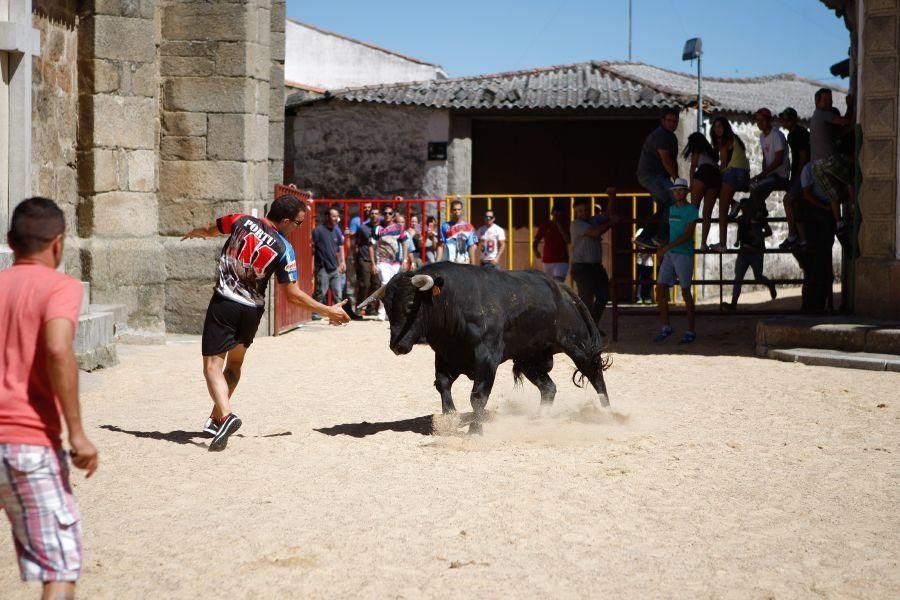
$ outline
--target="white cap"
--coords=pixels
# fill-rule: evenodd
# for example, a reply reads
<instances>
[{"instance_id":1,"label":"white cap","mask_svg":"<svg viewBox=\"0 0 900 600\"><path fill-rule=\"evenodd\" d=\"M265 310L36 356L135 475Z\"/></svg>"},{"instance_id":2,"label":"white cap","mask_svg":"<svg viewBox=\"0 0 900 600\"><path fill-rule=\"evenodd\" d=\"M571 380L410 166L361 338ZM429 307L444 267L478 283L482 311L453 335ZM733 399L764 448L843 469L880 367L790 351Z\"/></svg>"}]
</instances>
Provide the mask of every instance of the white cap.
<instances>
[{"instance_id":1,"label":"white cap","mask_svg":"<svg viewBox=\"0 0 900 600\"><path fill-rule=\"evenodd\" d=\"M674 182L670 187L671 190L678 189L689 189L689 185L686 179L682 178L677 178Z\"/></svg>"}]
</instances>

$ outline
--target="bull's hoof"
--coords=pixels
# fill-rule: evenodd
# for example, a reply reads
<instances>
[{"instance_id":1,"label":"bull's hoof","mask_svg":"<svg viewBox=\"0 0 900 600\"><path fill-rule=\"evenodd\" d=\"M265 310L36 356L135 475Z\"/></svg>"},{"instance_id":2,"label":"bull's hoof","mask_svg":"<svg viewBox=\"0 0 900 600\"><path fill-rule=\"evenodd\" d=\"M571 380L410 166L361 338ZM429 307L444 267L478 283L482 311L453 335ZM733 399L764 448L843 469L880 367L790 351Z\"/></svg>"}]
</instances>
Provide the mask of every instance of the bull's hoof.
<instances>
[{"instance_id":1,"label":"bull's hoof","mask_svg":"<svg viewBox=\"0 0 900 600\"><path fill-rule=\"evenodd\" d=\"M442 406L442 414L453 414L457 412L454 406L450 405L452 406Z\"/></svg>"},{"instance_id":2,"label":"bull's hoof","mask_svg":"<svg viewBox=\"0 0 900 600\"><path fill-rule=\"evenodd\" d=\"M483 435L483 427L481 423L476 422L472 422L469 427L468 435Z\"/></svg>"},{"instance_id":3,"label":"bull's hoof","mask_svg":"<svg viewBox=\"0 0 900 600\"><path fill-rule=\"evenodd\" d=\"M607 408L610 406L609 397L605 394L600 394L598 395L600 403L602 407Z\"/></svg>"}]
</instances>

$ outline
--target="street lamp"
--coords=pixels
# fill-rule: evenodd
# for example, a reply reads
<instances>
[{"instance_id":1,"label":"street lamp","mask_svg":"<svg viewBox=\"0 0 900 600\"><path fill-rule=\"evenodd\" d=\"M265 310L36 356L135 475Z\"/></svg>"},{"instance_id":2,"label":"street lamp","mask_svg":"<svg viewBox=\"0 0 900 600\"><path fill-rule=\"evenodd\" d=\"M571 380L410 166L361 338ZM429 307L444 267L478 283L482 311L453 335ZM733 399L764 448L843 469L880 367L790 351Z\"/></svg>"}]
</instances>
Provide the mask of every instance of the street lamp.
<instances>
[{"instance_id":1,"label":"street lamp","mask_svg":"<svg viewBox=\"0 0 900 600\"><path fill-rule=\"evenodd\" d=\"M701 59L702 53L702 39L698 37L687 40L684 46L682 60L697 60L698 99L697 118L697 131L701 133L703 122L702 93Z\"/></svg>"}]
</instances>

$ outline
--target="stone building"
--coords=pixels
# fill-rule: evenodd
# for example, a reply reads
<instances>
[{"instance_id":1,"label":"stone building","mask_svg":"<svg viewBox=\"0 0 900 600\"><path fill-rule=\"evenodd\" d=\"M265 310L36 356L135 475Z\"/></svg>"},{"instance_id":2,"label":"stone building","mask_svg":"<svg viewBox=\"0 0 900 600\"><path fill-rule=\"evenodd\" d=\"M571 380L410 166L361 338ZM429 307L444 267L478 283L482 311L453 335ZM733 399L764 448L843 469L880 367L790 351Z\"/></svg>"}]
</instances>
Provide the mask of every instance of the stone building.
<instances>
[{"instance_id":1,"label":"stone building","mask_svg":"<svg viewBox=\"0 0 900 600\"><path fill-rule=\"evenodd\" d=\"M858 191L858 200L861 216L859 232L859 256L854 262L854 312L860 316L900 319L900 124L900 4L899 0L821 0L843 18L850 34L849 63L850 90L856 98L858 128L863 142L857 151L861 182Z\"/></svg>"},{"instance_id":2,"label":"stone building","mask_svg":"<svg viewBox=\"0 0 900 600\"><path fill-rule=\"evenodd\" d=\"M186 230L229 211L262 211L283 173L285 4L283 0L220 0L213 2L186 0L0 0L1 40L19 41L19 47L0 46L0 60L4 61L9 105L0 107L0 176L11 182L0 198L0 223L5 231L14 204L32 193L52 197L65 209L68 223L65 271L90 283L91 302L123 305L123 336L138 340L160 341L165 332L199 332L209 296L219 241L178 241Z\"/></svg>"},{"instance_id":3,"label":"stone building","mask_svg":"<svg viewBox=\"0 0 900 600\"><path fill-rule=\"evenodd\" d=\"M286 162L293 165L295 183L327 197L415 197L440 198L456 194L529 194L534 195L603 192L609 184L624 192L643 192L634 177L644 137L657 126L661 109L670 105L685 108L677 134L681 147L696 127L696 77L640 63L594 62L483 76L347 88L318 95L298 94L288 96ZM805 120L814 112L814 93L822 84L792 75L738 79L704 78L704 101L708 119L724 114L747 145L753 173L761 170L761 153L753 113L763 105L777 112L792 105ZM528 207L519 200L513 209L513 262L518 268L529 266ZM769 258L769 271L779 276L798 277L800 272L793 257ZM428 145L432 143L447 143L446 159L429 160ZM548 215L548 199L541 197L535 210L539 222ZM500 224L510 222L505 203L494 208ZM844 109L844 90L834 88L835 106ZM770 212L781 211L780 194L770 197ZM620 228L616 243L628 244L628 232ZM718 278L718 259L710 261L711 279ZM474 202L473 213L480 214L485 202ZM631 271L627 256L621 266ZM681 170L684 174L689 166L682 160Z\"/></svg>"}]
</instances>

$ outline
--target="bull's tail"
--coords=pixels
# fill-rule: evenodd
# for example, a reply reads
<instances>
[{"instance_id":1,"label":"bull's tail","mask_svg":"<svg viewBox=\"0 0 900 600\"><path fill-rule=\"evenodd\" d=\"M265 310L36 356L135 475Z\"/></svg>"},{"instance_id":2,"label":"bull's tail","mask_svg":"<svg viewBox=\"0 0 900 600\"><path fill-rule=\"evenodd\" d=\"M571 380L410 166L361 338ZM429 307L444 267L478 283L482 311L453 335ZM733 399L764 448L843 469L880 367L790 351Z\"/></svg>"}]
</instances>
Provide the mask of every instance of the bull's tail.
<instances>
[{"instance_id":1,"label":"bull's tail","mask_svg":"<svg viewBox=\"0 0 900 600\"><path fill-rule=\"evenodd\" d=\"M514 361L513 366L512 372L514 379L514 388L523 388L523 379L524 375L521 366L518 362Z\"/></svg>"}]
</instances>

